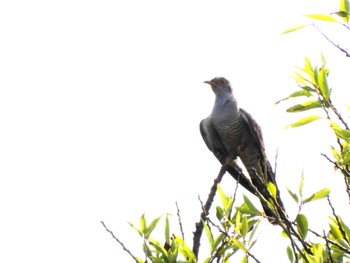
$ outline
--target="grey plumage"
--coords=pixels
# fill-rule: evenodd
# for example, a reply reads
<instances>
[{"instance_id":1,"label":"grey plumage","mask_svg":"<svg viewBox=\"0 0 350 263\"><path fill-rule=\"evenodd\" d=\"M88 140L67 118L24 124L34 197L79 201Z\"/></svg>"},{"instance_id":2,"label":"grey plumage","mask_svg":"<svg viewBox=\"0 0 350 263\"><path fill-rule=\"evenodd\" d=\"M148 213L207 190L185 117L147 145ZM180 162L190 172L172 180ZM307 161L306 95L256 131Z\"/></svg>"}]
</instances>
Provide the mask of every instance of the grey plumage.
<instances>
[{"instance_id":1,"label":"grey plumage","mask_svg":"<svg viewBox=\"0 0 350 263\"><path fill-rule=\"evenodd\" d=\"M215 103L211 114L200 122L200 132L207 146L221 163L223 165L232 165L238 157L239 157L247 170L252 184L254 185L255 189L250 186L247 177L240 178L240 183L250 191L256 194L256 188L261 195L268 199L269 195L267 191L266 184L271 181L276 186L275 176L266 157L261 128L249 113L244 110L239 108L237 103L233 95L229 81L224 78L215 78L210 81L206 81L211 87L215 95ZM266 215L271 216L271 211L266 203L262 202ZM278 203L283 207L278 194Z\"/></svg>"}]
</instances>

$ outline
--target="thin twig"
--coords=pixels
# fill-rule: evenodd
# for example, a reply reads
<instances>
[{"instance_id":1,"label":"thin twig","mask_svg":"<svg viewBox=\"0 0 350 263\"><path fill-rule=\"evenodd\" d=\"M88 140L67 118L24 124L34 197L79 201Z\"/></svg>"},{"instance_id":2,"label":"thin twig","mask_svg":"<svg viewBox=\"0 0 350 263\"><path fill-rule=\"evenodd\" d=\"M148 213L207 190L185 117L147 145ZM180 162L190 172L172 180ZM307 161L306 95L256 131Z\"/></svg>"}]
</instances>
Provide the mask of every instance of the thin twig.
<instances>
[{"instance_id":1,"label":"thin twig","mask_svg":"<svg viewBox=\"0 0 350 263\"><path fill-rule=\"evenodd\" d=\"M116 240L129 255L134 259L136 263L138 263L138 261L135 256L131 253L129 249L127 249L123 243L116 237L112 231L108 229L104 222L105 221L100 221L103 226L107 232L109 232L114 240Z\"/></svg>"},{"instance_id":2,"label":"thin twig","mask_svg":"<svg viewBox=\"0 0 350 263\"><path fill-rule=\"evenodd\" d=\"M340 47L340 46L336 44L323 33L315 24L312 24L312 26L314 26L319 32L322 36L326 38L326 40L330 42L331 44L337 48L342 52L345 53L346 56L349 57L350 57L350 53L349 53L344 49Z\"/></svg>"},{"instance_id":3,"label":"thin twig","mask_svg":"<svg viewBox=\"0 0 350 263\"><path fill-rule=\"evenodd\" d=\"M177 213L178 219L181 235L182 233L182 239L185 240L184 231L183 232L183 227L180 214L180 210L177 202L176 201Z\"/></svg>"},{"instance_id":4,"label":"thin twig","mask_svg":"<svg viewBox=\"0 0 350 263\"><path fill-rule=\"evenodd\" d=\"M198 260L199 246L200 248L200 241L204 226L203 225L202 220L206 219L209 213L210 208L213 202L216 192L217 188L217 184L222 180L224 174L225 174L226 170L225 166L222 166L219 173L212 186L203 210L200 216L200 220L196 224L196 229L193 236L193 252Z\"/></svg>"}]
</instances>

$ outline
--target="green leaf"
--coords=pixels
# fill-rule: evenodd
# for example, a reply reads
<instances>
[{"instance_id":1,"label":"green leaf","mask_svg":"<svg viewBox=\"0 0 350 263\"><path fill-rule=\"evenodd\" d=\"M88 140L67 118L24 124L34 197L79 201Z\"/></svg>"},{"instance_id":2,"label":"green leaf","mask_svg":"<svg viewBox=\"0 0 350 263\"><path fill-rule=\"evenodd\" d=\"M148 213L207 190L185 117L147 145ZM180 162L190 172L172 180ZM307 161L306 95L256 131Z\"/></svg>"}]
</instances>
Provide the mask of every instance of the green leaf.
<instances>
[{"instance_id":1,"label":"green leaf","mask_svg":"<svg viewBox=\"0 0 350 263\"><path fill-rule=\"evenodd\" d=\"M149 241L151 242L149 242L152 247L156 249L157 252L163 255L167 256L167 254L168 254L163 245L160 244L159 241L158 241L154 239L150 238Z\"/></svg>"},{"instance_id":2,"label":"green leaf","mask_svg":"<svg viewBox=\"0 0 350 263\"><path fill-rule=\"evenodd\" d=\"M242 236L245 236L248 232L249 228L248 227L248 223L247 216L243 216L241 222L241 227L240 231Z\"/></svg>"},{"instance_id":3,"label":"green leaf","mask_svg":"<svg viewBox=\"0 0 350 263\"><path fill-rule=\"evenodd\" d=\"M330 231L333 237L337 240L341 239L343 238L338 226L337 223L331 223L329 225L330 227Z\"/></svg>"},{"instance_id":4,"label":"green leaf","mask_svg":"<svg viewBox=\"0 0 350 263\"><path fill-rule=\"evenodd\" d=\"M340 159L341 158L339 153L337 149L332 146L330 146L332 153L333 156L338 162Z\"/></svg>"},{"instance_id":5,"label":"green leaf","mask_svg":"<svg viewBox=\"0 0 350 263\"><path fill-rule=\"evenodd\" d=\"M185 262L196 262L196 258L193 252L192 251L184 241L183 239L176 235L174 235L174 239L180 246L179 250L181 254L185 257L187 261Z\"/></svg>"},{"instance_id":6,"label":"green leaf","mask_svg":"<svg viewBox=\"0 0 350 263\"><path fill-rule=\"evenodd\" d=\"M345 224L343 220L339 215L338 218L338 219L340 223L342 228L345 232L345 236L346 235L344 238L348 243L349 245L350 243L350 227L349 229L348 225Z\"/></svg>"},{"instance_id":7,"label":"green leaf","mask_svg":"<svg viewBox=\"0 0 350 263\"><path fill-rule=\"evenodd\" d=\"M259 211L253 204L249 199L249 198L244 195L243 196L245 208L248 208L244 211L241 212L245 212L253 215L260 215L260 212Z\"/></svg>"},{"instance_id":8,"label":"green leaf","mask_svg":"<svg viewBox=\"0 0 350 263\"><path fill-rule=\"evenodd\" d=\"M308 97L312 96L311 92L309 90L301 89L303 90L299 90L292 93L287 97L276 102L275 101L275 105L276 105L283 101L290 99L290 98L299 97L305 96Z\"/></svg>"},{"instance_id":9,"label":"green leaf","mask_svg":"<svg viewBox=\"0 0 350 263\"><path fill-rule=\"evenodd\" d=\"M294 123L286 126L286 128L292 128L299 127L312 122L317 120L321 118L320 116L314 115L310 115L312 116L305 117Z\"/></svg>"},{"instance_id":10,"label":"green leaf","mask_svg":"<svg viewBox=\"0 0 350 263\"><path fill-rule=\"evenodd\" d=\"M219 221L221 221L224 216L224 212L222 208L223 207L217 206L216 209L216 216Z\"/></svg>"},{"instance_id":11,"label":"green leaf","mask_svg":"<svg viewBox=\"0 0 350 263\"><path fill-rule=\"evenodd\" d=\"M217 189L219 193L223 207L225 208L226 207L228 203L228 199L229 199L226 195L218 183L217 188Z\"/></svg>"},{"instance_id":12,"label":"green leaf","mask_svg":"<svg viewBox=\"0 0 350 263\"><path fill-rule=\"evenodd\" d=\"M307 17L318 20L329 22L338 22L338 20L333 17L329 15L319 14L307 14L309 15L304 15Z\"/></svg>"},{"instance_id":13,"label":"green leaf","mask_svg":"<svg viewBox=\"0 0 350 263\"><path fill-rule=\"evenodd\" d=\"M342 139L349 143L350 143L350 131L345 129L340 128L340 127L337 123L333 122L331 122L331 126L333 130L336 134L337 137Z\"/></svg>"},{"instance_id":14,"label":"green leaf","mask_svg":"<svg viewBox=\"0 0 350 263\"><path fill-rule=\"evenodd\" d=\"M347 25L349 21L349 4L348 0L341 0L340 3L340 12L338 12L338 15L343 18L343 20Z\"/></svg>"},{"instance_id":15,"label":"green leaf","mask_svg":"<svg viewBox=\"0 0 350 263\"><path fill-rule=\"evenodd\" d=\"M302 171L302 173L299 185L299 194L301 198L303 195L304 178L304 171Z\"/></svg>"},{"instance_id":16,"label":"green leaf","mask_svg":"<svg viewBox=\"0 0 350 263\"><path fill-rule=\"evenodd\" d=\"M299 203L299 199L297 195L298 194L293 193L287 186L287 190L290 195L296 203Z\"/></svg>"},{"instance_id":17,"label":"green leaf","mask_svg":"<svg viewBox=\"0 0 350 263\"><path fill-rule=\"evenodd\" d=\"M215 240L213 243L213 247L215 251L221 243L223 241L226 236L224 234L220 234Z\"/></svg>"},{"instance_id":18,"label":"green leaf","mask_svg":"<svg viewBox=\"0 0 350 263\"><path fill-rule=\"evenodd\" d=\"M172 243L170 241L170 232L169 219L167 214L165 221L165 240L167 244L168 244Z\"/></svg>"},{"instance_id":19,"label":"green leaf","mask_svg":"<svg viewBox=\"0 0 350 263\"><path fill-rule=\"evenodd\" d=\"M306 216L302 214L298 214L296 220L298 228L298 232L304 240L307 234L309 229L308 228L308 221Z\"/></svg>"},{"instance_id":20,"label":"green leaf","mask_svg":"<svg viewBox=\"0 0 350 263\"><path fill-rule=\"evenodd\" d=\"M235 238L233 237L230 238L233 243L240 249L246 253L248 252L248 251L245 246L245 245Z\"/></svg>"},{"instance_id":21,"label":"green leaf","mask_svg":"<svg viewBox=\"0 0 350 263\"><path fill-rule=\"evenodd\" d=\"M280 34L285 34L293 32L303 28L310 25L306 24L305 24L303 25L296 26L285 30Z\"/></svg>"},{"instance_id":22,"label":"green leaf","mask_svg":"<svg viewBox=\"0 0 350 263\"><path fill-rule=\"evenodd\" d=\"M127 223L142 237L142 232L137 228L130 222Z\"/></svg>"},{"instance_id":23,"label":"green leaf","mask_svg":"<svg viewBox=\"0 0 350 263\"><path fill-rule=\"evenodd\" d=\"M144 235L146 228L146 223L145 214L142 214L140 220L140 230Z\"/></svg>"},{"instance_id":24,"label":"green leaf","mask_svg":"<svg viewBox=\"0 0 350 263\"><path fill-rule=\"evenodd\" d=\"M289 261L292 263L294 262L294 254L292 249L289 245L287 248L287 253Z\"/></svg>"},{"instance_id":25,"label":"green leaf","mask_svg":"<svg viewBox=\"0 0 350 263\"><path fill-rule=\"evenodd\" d=\"M316 67L314 68L311 63L308 57L306 57L304 58L305 62L304 69L302 69L309 77L311 80L311 82L314 86L316 83L316 77L315 77L317 73L317 69ZM309 80L308 82L310 82Z\"/></svg>"},{"instance_id":26,"label":"green leaf","mask_svg":"<svg viewBox=\"0 0 350 263\"><path fill-rule=\"evenodd\" d=\"M330 192L330 189L329 188L325 188L313 194L309 197L303 200L302 202L305 203L312 201L318 200L324 198L328 196Z\"/></svg>"},{"instance_id":27,"label":"green leaf","mask_svg":"<svg viewBox=\"0 0 350 263\"><path fill-rule=\"evenodd\" d=\"M288 112L300 112L305 111L310 109L319 108L323 105L321 101L319 100L314 100L310 101L307 101L302 104L298 104L291 107L286 110Z\"/></svg>"},{"instance_id":28,"label":"green leaf","mask_svg":"<svg viewBox=\"0 0 350 263\"><path fill-rule=\"evenodd\" d=\"M258 228L259 228L259 223L262 221L257 221L257 222L253 224L253 229L250 233L248 241L248 243L255 243L256 240L254 240L255 236L256 233Z\"/></svg>"},{"instance_id":29,"label":"green leaf","mask_svg":"<svg viewBox=\"0 0 350 263\"><path fill-rule=\"evenodd\" d=\"M204 227L209 243L211 247L211 253L213 252L215 248L214 245L214 241L212 233L210 229L206 223L206 221L205 223L202 219L202 223Z\"/></svg>"},{"instance_id":30,"label":"green leaf","mask_svg":"<svg viewBox=\"0 0 350 263\"><path fill-rule=\"evenodd\" d=\"M161 217L161 216L153 220L149 226L147 228L146 226L145 232L144 234L146 239L148 239L156 226L158 223Z\"/></svg>"},{"instance_id":31,"label":"green leaf","mask_svg":"<svg viewBox=\"0 0 350 263\"><path fill-rule=\"evenodd\" d=\"M320 90L321 94L325 99L329 99L330 95L330 90L328 86L327 80L328 70L323 66L319 69L318 80L317 80Z\"/></svg>"},{"instance_id":32,"label":"green leaf","mask_svg":"<svg viewBox=\"0 0 350 263\"><path fill-rule=\"evenodd\" d=\"M270 193L271 193L274 198L278 197L277 196L277 191L276 187L272 182L268 182L267 184L267 188Z\"/></svg>"},{"instance_id":33,"label":"green leaf","mask_svg":"<svg viewBox=\"0 0 350 263\"><path fill-rule=\"evenodd\" d=\"M244 256L240 262L241 263L248 263L248 256Z\"/></svg>"}]
</instances>

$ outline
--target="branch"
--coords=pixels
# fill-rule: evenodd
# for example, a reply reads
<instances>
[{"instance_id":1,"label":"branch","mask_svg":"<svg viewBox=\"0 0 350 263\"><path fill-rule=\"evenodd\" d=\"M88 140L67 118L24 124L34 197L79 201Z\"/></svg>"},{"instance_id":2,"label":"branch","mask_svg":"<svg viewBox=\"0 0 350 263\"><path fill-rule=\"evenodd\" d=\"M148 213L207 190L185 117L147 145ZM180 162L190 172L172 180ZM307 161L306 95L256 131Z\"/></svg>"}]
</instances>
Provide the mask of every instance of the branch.
<instances>
[{"instance_id":1,"label":"branch","mask_svg":"<svg viewBox=\"0 0 350 263\"><path fill-rule=\"evenodd\" d=\"M226 167L222 166L219 173L212 186L203 210L200 216L200 219L198 223L196 223L196 229L194 233L193 240L193 248L192 250L198 260L199 246L200 248L200 241L204 226L203 225L202 220L206 219L209 213L210 208L213 202L216 192L217 188L217 184L220 183L226 171Z\"/></svg>"},{"instance_id":2,"label":"branch","mask_svg":"<svg viewBox=\"0 0 350 263\"><path fill-rule=\"evenodd\" d=\"M109 232L114 240L116 240L122 247L135 261L137 263L139 262L136 258L125 246L114 234L111 230L108 229L104 222L105 221L100 221L103 226L107 232Z\"/></svg>"},{"instance_id":3,"label":"branch","mask_svg":"<svg viewBox=\"0 0 350 263\"><path fill-rule=\"evenodd\" d=\"M177 202L176 201L177 213L178 219L181 235L182 233L182 239L185 240L184 231L183 232L183 227L180 214L180 210Z\"/></svg>"}]
</instances>

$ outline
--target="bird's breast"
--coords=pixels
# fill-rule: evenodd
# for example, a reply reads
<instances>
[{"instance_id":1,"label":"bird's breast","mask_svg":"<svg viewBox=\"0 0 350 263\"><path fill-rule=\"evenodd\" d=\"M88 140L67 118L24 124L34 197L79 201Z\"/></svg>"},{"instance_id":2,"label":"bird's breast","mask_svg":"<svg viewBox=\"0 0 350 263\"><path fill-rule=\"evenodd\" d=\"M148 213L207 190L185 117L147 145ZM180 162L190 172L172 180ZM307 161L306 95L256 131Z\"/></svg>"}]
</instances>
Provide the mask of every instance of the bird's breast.
<instances>
[{"instance_id":1,"label":"bird's breast","mask_svg":"<svg viewBox=\"0 0 350 263\"><path fill-rule=\"evenodd\" d=\"M212 121L215 128L225 147L229 153L232 149L236 152L243 147L245 143L245 139L248 131L246 124L240 116L236 116L233 114L214 114Z\"/></svg>"}]
</instances>

